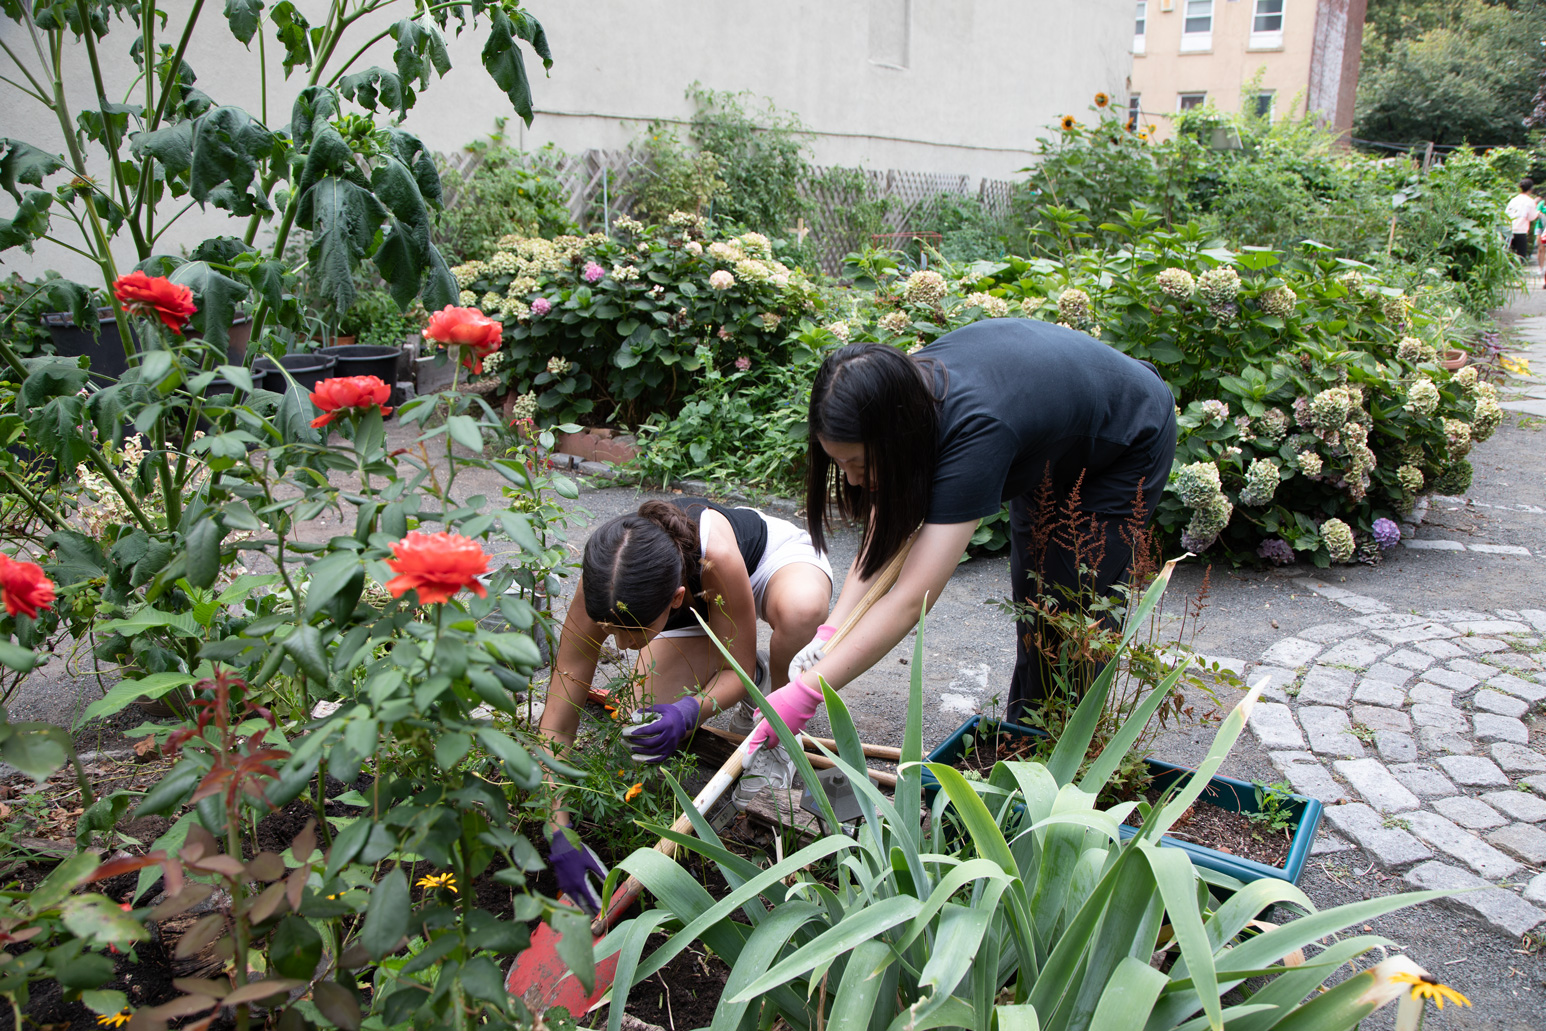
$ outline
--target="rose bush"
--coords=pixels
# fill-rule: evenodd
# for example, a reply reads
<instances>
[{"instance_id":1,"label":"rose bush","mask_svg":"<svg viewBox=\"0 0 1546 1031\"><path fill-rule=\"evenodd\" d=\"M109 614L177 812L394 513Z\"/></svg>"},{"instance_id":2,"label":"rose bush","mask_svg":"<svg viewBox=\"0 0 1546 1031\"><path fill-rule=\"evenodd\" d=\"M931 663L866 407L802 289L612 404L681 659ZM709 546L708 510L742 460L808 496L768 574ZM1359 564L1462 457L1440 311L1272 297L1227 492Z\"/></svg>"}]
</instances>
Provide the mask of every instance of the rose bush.
<instances>
[{"instance_id":1,"label":"rose bush","mask_svg":"<svg viewBox=\"0 0 1546 1031\"><path fill-rule=\"evenodd\" d=\"M700 216L676 212L662 225L645 225L624 216L615 221L612 235L560 236L552 241L508 235L489 259L454 267L463 305L477 304L504 323L506 359L498 374L516 394L536 393L536 417L543 422L616 420L633 426L655 412L675 415L703 369L730 370L738 357L757 362L783 362L788 356L786 326L813 307L817 295L806 275L777 261L772 243L761 234L717 235Z\"/></svg>"}]
</instances>

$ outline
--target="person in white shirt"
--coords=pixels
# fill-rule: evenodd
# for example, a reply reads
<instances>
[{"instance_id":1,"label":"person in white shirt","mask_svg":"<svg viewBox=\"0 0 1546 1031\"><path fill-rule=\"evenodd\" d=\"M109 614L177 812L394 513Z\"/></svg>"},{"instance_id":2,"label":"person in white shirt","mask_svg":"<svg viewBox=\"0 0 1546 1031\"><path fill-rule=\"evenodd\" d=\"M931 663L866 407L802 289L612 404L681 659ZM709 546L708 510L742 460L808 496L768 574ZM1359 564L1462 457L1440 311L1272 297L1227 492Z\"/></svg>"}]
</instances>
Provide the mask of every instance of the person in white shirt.
<instances>
[{"instance_id":1,"label":"person in white shirt","mask_svg":"<svg viewBox=\"0 0 1546 1031\"><path fill-rule=\"evenodd\" d=\"M1537 216L1536 200L1531 193L1534 186L1533 180L1526 178L1519 182L1520 192L1509 201L1505 209L1505 216L1510 220L1512 233L1511 250L1525 260L1530 256L1529 239L1532 223Z\"/></svg>"}]
</instances>

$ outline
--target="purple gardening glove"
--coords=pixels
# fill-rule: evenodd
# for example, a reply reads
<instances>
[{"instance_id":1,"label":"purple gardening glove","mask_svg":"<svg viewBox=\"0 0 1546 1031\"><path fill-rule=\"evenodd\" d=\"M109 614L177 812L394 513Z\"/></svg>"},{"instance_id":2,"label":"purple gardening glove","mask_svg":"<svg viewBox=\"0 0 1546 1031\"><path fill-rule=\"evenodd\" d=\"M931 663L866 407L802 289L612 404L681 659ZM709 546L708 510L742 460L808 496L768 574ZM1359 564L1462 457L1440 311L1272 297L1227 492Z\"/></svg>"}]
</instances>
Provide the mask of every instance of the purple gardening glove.
<instances>
[{"instance_id":1,"label":"purple gardening glove","mask_svg":"<svg viewBox=\"0 0 1546 1031\"><path fill-rule=\"evenodd\" d=\"M549 860L561 892L591 915L599 913L601 905L599 886L606 881L607 871L594 852L580 841L577 835L563 828L558 828L550 840ZM589 879L593 874L598 884L593 887Z\"/></svg>"},{"instance_id":2,"label":"purple gardening glove","mask_svg":"<svg viewBox=\"0 0 1546 1031\"><path fill-rule=\"evenodd\" d=\"M794 734L799 735L816 712L825 697L820 689L807 686L802 676L793 679L786 685L768 694L766 700ZM745 741L748 758L767 742L778 743L777 735L767 720L763 718Z\"/></svg>"},{"instance_id":3,"label":"purple gardening glove","mask_svg":"<svg viewBox=\"0 0 1546 1031\"><path fill-rule=\"evenodd\" d=\"M656 714L658 719L626 728L623 733L635 761L657 764L664 762L672 756L697 725L701 709L699 701L695 697L687 696L665 705L652 705L634 714L634 720L639 721L647 714Z\"/></svg>"}]
</instances>

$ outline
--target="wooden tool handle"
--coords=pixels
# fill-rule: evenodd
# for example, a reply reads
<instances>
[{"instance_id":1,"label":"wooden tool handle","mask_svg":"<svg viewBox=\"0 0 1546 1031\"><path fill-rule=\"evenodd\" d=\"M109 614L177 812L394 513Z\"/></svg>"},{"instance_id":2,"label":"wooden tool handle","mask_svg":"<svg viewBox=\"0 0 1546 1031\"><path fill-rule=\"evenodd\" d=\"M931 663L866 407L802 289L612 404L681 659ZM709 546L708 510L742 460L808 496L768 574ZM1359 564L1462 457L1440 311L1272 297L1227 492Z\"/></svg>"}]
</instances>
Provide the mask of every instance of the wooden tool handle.
<instances>
[{"instance_id":1,"label":"wooden tool handle","mask_svg":"<svg viewBox=\"0 0 1546 1031\"><path fill-rule=\"evenodd\" d=\"M873 605L895 585L917 534L907 539L898 551L882 569L860 600L826 644L828 651L846 637Z\"/></svg>"},{"instance_id":2,"label":"wooden tool handle","mask_svg":"<svg viewBox=\"0 0 1546 1031\"><path fill-rule=\"evenodd\" d=\"M693 800L693 808L700 813L706 813L708 809L741 774L746 757L745 747L739 746ZM610 908L593 920L591 927L593 936L599 937L605 933L639 896L643 886L636 876L631 876L613 892ZM668 858L674 858L678 843L663 835L653 848ZM691 833L693 829L690 815L686 811L672 823L671 830L677 833Z\"/></svg>"}]
</instances>

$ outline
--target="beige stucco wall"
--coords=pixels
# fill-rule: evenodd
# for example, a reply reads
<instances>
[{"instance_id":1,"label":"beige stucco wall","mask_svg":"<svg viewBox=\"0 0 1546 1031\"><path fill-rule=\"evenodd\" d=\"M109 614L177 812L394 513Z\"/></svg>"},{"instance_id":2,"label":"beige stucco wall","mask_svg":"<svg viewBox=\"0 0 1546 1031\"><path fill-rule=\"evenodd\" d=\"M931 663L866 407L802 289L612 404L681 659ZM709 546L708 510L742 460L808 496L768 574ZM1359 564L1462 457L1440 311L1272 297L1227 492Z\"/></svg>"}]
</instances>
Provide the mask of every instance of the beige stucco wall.
<instances>
[{"instance_id":1,"label":"beige stucco wall","mask_svg":"<svg viewBox=\"0 0 1546 1031\"><path fill-rule=\"evenodd\" d=\"M1083 110L1097 90L1121 94L1131 63L1132 4L1125 0L591 0L582 4L529 0L526 8L543 21L556 59L550 78L528 59L538 115L531 128L522 127L479 63L480 33L450 41L453 73L422 91L405 124L435 150L452 151L492 131L497 117L510 117L509 131L526 147L551 141L568 150L623 147L650 118L687 118L692 112L684 91L694 80L716 90L748 90L798 114L813 131L812 156L816 162L1006 178L1031 161L1037 136L1065 110ZM246 53L229 34L218 5L208 3L187 54L202 89L216 100L259 114L263 97L256 41ZM0 83L0 133L62 152L59 127L41 107ZM16 249L0 254L0 272L16 269L30 276L50 267L79 278L91 275L83 259L45 243L33 259ZM174 251L211 234L239 232L240 225L219 212L194 209L181 217L157 249ZM284 80L275 47L268 50L268 123L283 125L305 73ZM133 77L125 27L119 22L103 44L109 59L107 94L121 100ZM345 53L409 11L401 0L345 36ZM92 96L84 53L72 53L69 94L76 107ZM11 48L31 52L24 29L0 19L0 35ZM353 69L392 64L390 38L373 48ZM191 0L170 0L167 39L179 32ZM898 32L906 24L906 67L871 58L898 54ZM297 0L298 7L316 23L328 9L324 0ZM99 153L89 171L101 177L106 163ZM14 202L0 193L0 212L10 215Z\"/></svg>"},{"instance_id":2,"label":"beige stucco wall","mask_svg":"<svg viewBox=\"0 0 1546 1031\"><path fill-rule=\"evenodd\" d=\"M1206 92L1208 103L1226 114L1242 111L1246 91L1267 90L1275 91L1273 118L1305 114L1317 19L1317 0L1285 0L1283 45L1273 49L1250 49L1249 44L1255 9L1254 0L1215 0L1211 50L1182 54L1180 50L1186 0L1174 0L1172 12L1161 12L1162 0L1149 0L1145 53L1134 57L1131 92L1140 94L1144 121L1158 138L1168 136L1180 93Z\"/></svg>"}]
</instances>

